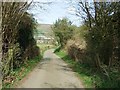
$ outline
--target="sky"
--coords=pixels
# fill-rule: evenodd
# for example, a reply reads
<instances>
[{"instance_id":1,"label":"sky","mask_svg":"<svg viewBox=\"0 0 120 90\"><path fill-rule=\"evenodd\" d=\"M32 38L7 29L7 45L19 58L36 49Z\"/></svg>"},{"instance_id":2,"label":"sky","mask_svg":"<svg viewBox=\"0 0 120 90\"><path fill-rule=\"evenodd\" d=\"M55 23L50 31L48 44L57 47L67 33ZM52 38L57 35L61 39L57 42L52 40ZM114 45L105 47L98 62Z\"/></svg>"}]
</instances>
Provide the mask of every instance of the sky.
<instances>
[{"instance_id":1,"label":"sky","mask_svg":"<svg viewBox=\"0 0 120 90\"><path fill-rule=\"evenodd\" d=\"M73 22L73 24L77 25L78 27L81 23L81 21L79 17L75 15L75 8L71 5L70 1L75 4L76 3L75 0L35 0L33 1L37 3L34 3L33 6L32 4L30 9L31 10L27 11L34 15L34 17L37 21L38 23L43 24L52 24L57 20L60 18L61 19L65 17L69 19L69 20ZM44 4L42 3L47 3L49 2L53 2L50 4Z\"/></svg>"}]
</instances>

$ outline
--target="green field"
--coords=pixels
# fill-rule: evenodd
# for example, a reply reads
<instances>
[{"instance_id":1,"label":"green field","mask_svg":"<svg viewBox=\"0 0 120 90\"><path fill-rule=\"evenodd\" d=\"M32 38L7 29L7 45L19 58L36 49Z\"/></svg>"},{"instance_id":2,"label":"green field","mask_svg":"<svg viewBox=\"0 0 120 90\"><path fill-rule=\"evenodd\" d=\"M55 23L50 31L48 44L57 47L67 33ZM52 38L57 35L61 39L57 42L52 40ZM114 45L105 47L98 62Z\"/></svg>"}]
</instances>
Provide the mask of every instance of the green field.
<instances>
[{"instance_id":1,"label":"green field","mask_svg":"<svg viewBox=\"0 0 120 90\"><path fill-rule=\"evenodd\" d=\"M37 44L37 45L40 49L41 55L42 55L45 53L43 52L49 49L54 48L56 46L49 44L44 44L40 43L42 44Z\"/></svg>"}]
</instances>

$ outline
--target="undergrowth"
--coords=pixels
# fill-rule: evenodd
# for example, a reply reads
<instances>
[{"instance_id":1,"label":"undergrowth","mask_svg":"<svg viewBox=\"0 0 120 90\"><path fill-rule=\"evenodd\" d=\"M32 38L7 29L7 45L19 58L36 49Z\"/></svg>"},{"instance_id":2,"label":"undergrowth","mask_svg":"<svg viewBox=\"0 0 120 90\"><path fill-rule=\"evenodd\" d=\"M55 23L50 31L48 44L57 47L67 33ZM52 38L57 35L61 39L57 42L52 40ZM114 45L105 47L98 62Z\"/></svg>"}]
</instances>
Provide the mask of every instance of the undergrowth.
<instances>
[{"instance_id":1,"label":"undergrowth","mask_svg":"<svg viewBox=\"0 0 120 90\"><path fill-rule=\"evenodd\" d=\"M13 81L8 80L4 80L3 82L2 89L9 88L14 88L18 83L18 82L31 72L40 61L42 57L43 56L38 56L33 59L27 60L21 67L14 70L12 71L14 72L10 72L12 73L8 76L10 80L11 78L12 80Z\"/></svg>"},{"instance_id":2,"label":"undergrowth","mask_svg":"<svg viewBox=\"0 0 120 90\"><path fill-rule=\"evenodd\" d=\"M78 62L74 61L76 60L71 59L69 55L66 54L68 53L63 50L58 51L60 52L55 52L57 55L61 57L64 61L68 63L69 67L73 69L73 71L75 71L82 81L84 86L86 87L84 88L120 88L120 84L119 83L115 81L115 79L111 81L112 80L107 79L104 75L99 72L100 71L96 69L98 68L92 67L90 67L90 66L86 64L82 64ZM120 75L118 72L116 75ZM110 74L113 75L113 74L114 73ZM113 77L112 75L111 77Z\"/></svg>"}]
</instances>

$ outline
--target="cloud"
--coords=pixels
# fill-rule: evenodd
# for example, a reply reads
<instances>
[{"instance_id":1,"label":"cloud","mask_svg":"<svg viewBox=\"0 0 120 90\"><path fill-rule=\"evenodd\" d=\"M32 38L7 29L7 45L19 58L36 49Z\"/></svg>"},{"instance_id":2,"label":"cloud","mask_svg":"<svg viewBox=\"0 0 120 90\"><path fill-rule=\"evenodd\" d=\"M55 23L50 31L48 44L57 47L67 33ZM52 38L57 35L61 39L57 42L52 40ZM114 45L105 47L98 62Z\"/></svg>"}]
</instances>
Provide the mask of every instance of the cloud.
<instances>
[{"instance_id":1,"label":"cloud","mask_svg":"<svg viewBox=\"0 0 120 90\"><path fill-rule=\"evenodd\" d=\"M76 12L76 8L73 6L71 6L67 8L67 12L71 14L75 14Z\"/></svg>"}]
</instances>

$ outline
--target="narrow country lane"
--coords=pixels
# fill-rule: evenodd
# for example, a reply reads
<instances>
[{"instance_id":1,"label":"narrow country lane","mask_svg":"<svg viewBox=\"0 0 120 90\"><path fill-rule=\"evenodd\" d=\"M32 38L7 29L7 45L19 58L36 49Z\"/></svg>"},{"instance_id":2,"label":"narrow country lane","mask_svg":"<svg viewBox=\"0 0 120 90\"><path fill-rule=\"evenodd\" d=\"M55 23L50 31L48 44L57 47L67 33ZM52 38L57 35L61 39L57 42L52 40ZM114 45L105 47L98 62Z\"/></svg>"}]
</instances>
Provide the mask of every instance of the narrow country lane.
<instances>
[{"instance_id":1,"label":"narrow country lane","mask_svg":"<svg viewBox=\"0 0 120 90\"><path fill-rule=\"evenodd\" d=\"M28 76L24 78L25 79L21 81L17 87L18 88L83 88L83 86L80 80L70 68L68 68L67 64L56 55L53 53L53 49L49 49L51 50L47 50L44 54L44 58L43 59L37 67L36 65L36 67Z\"/></svg>"}]
</instances>

